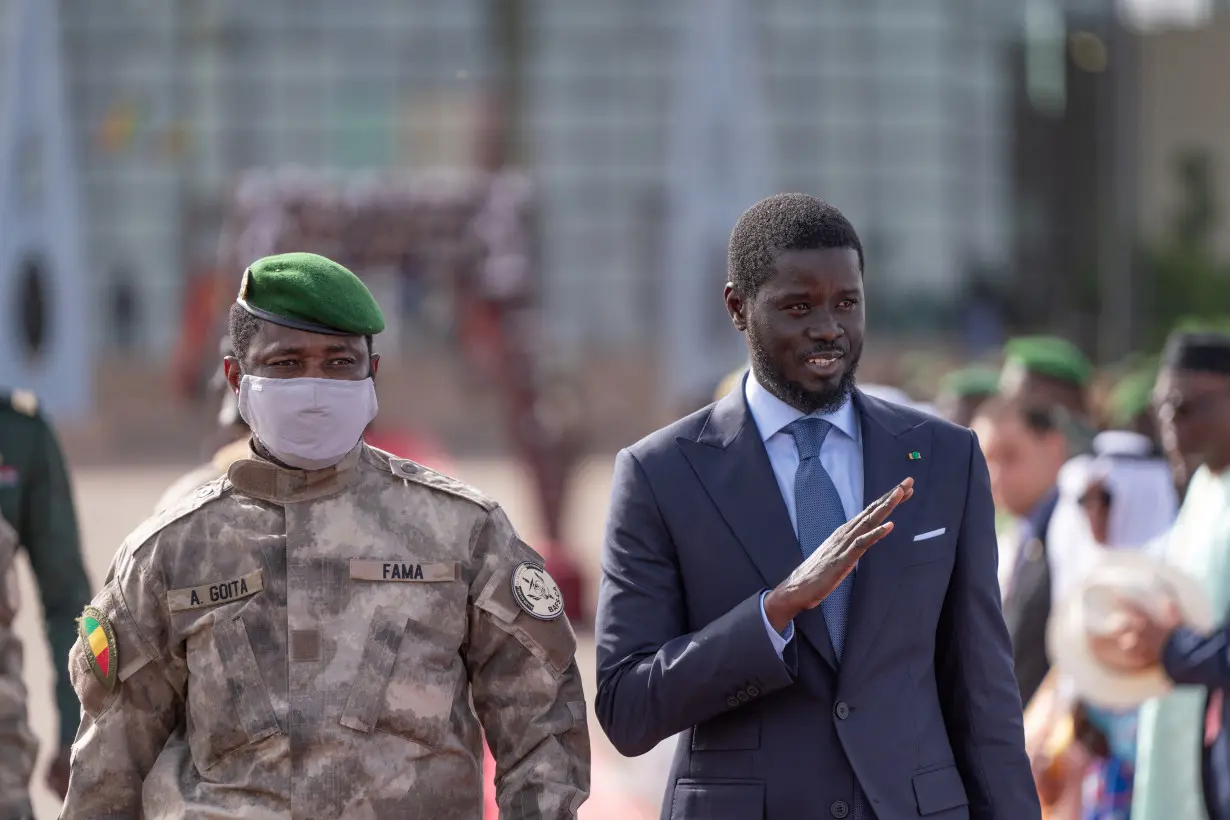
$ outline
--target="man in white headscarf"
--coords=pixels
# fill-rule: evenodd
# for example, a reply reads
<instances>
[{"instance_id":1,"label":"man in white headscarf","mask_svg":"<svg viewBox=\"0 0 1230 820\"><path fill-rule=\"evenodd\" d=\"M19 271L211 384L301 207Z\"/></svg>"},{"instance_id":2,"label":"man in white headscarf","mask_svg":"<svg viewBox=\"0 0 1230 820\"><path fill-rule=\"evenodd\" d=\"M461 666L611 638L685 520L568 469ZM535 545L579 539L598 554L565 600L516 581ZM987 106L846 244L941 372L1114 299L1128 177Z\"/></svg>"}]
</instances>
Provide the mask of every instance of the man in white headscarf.
<instances>
[{"instance_id":1,"label":"man in white headscarf","mask_svg":"<svg viewBox=\"0 0 1230 820\"><path fill-rule=\"evenodd\" d=\"M1106 550L1148 548L1173 525L1179 504L1168 462L1158 455L1151 439L1138 433L1118 430L1100 433L1092 442L1093 453L1077 456L1064 465L1058 479L1060 497L1048 533L1050 571L1055 605L1072 593ZM1119 820L1129 815L1134 775L1136 712L1114 712L1074 703L1072 712L1054 711L1047 734L1054 733L1062 721L1070 720L1074 730L1070 740L1081 743L1079 749L1070 742L1059 759L1045 761L1039 769L1050 769L1057 782L1052 786L1069 804L1078 803L1083 820Z\"/></svg>"},{"instance_id":2,"label":"man in white headscarf","mask_svg":"<svg viewBox=\"0 0 1230 820\"><path fill-rule=\"evenodd\" d=\"M1053 600L1057 602L1065 597L1083 577L1102 549L1136 548L1144 546L1166 532L1175 520L1179 502L1168 463L1155 450L1153 442L1145 436L1134 432L1116 430L1099 433L1093 440L1093 453L1079 455L1063 466L1058 479L1060 498L1049 528L1048 537Z\"/></svg>"}]
</instances>

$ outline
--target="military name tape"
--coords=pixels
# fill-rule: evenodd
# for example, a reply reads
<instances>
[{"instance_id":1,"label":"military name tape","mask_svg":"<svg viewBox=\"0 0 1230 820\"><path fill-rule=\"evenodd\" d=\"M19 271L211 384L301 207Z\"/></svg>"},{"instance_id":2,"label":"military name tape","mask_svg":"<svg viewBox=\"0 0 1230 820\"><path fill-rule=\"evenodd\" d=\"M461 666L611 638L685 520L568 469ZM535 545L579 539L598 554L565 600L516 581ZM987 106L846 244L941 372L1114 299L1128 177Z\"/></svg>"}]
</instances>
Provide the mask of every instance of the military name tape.
<instances>
[{"instance_id":1,"label":"military name tape","mask_svg":"<svg viewBox=\"0 0 1230 820\"><path fill-rule=\"evenodd\" d=\"M354 580L404 582L443 582L460 580L460 562L419 563L404 561L391 561L350 559L350 578Z\"/></svg>"},{"instance_id":2,"label":"military name tape","mask_svg":"<svg viewBox=\"0 0 1230 820\"><path fill-rule=\"evenodd\" d=\"M167 594L168 609L172 612L187 611L207 607L215 606L252 596L263 590L263 570L257 570L240 578L210 583L190 588L170 590Z\"/></svg>"}]
</instances>

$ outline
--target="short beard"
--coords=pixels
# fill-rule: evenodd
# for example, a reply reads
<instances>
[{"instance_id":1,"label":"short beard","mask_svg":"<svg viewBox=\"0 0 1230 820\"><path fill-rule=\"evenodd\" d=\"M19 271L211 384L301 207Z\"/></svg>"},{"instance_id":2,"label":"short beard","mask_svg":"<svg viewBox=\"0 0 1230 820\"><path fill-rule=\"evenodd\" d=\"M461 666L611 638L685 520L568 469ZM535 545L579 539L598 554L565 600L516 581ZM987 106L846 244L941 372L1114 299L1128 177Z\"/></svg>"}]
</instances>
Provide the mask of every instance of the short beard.
<instances>
[{"instance_id":1,"label":"short beard","mask_svg":"<svg viewBox=\"0 0 1230 820\"><path fill-rule=\"evenodd\" d=\"M758 382L773 395L792 407L807 415L815 413L826 414L835 412L845 405L855 388L856 374L862 351L861 347L850 350L846 357L848 365L839 382L830 389L819 391L808 390L799 383L788 379L781 368L749 326L747 333L753 372Z\"/></svg>"}]
</instances>

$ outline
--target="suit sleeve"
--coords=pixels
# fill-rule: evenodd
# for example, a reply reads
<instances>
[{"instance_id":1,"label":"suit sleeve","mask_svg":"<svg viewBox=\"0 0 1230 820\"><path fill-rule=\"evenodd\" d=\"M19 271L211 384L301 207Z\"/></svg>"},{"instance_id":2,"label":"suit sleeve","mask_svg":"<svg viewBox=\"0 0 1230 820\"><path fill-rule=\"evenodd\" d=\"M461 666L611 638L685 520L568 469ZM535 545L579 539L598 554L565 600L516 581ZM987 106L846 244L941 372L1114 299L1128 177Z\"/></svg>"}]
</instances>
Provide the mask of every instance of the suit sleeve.
<instances>
[{"instance_id":1,"label":"suit sleeve","mask_svg":"<svg viewBox=\"0 0 1230 820\"><path fill-rule=\"evenodd\" d=\"M760 611L761 590L701 629L689 633L685 605L685 591L674 554L674 547L645 472L632 454L625 450L617 456L602 561L602 572L595 628L598 686L595 712L604 731L621 754L633 756L645 753L666 738L791 684L797 656L793 642L785 648L784 660L777 655Z\"/></svg>"},{"instance_id":2,"label":"suit sleeve","mask_svg":"<svg viewBox=\"0 0 1230 820\"><path fill-rule=\"evenodd\" d=\"M997 572L998 556L988 470L976 437L970 432L968 443L970 450L966 504L956 548L956 558L937 631L935 668L945 722L955 759L967 792L971 820L1027 820L1040 817L1040 806L1025 747L1020 693L1014 676L1010 640L1003 618Z\"/></svg>"},{"instance_id":3,"label":"suit sleeve","mask_svg":"<svg viewBox=\"0 0 1230 820\"><path fill-rule=\"evenodd\" d=\"M56 673L56 701L59 713L60 745L65 748L70 746L77 731L79 719L78 701L65 671L70 648L76 636L75 618L90 599L90 589L82 561L77 523L71 489L60 448L50 427L40 416L29 463L28 486L21 521L21 539L27 550L45 614L46 632Z\"/></svg>"},{"instance_id":4,"label":"suit sleeve","mask_svg":"<svg viewBox=\"0 0 1230 820\"><path fill-rule=\"evenodd\" d=\"M584 695L575 655L576 637L564 612L546 620L534 617L516 602L513 595L513 572L524 562L543 567L543 559L519 539L502 510L496 508L482 526L475 543L474 560L479 567L472 583L473 607L468 639L464 652L475 708L496 764L495 781L499 817L514 820L567 820L573 817L588 795L590 781L590 751Z\"/></svg>"},{"instance_id":5,"label":"suit sleeve","mask_svg":"<svg viewBox=\"0 0 1230 820\"><path fill-rule=\"evenodd\" d=\"M1182 626L1173 632L1162 652L1162 663L1164 670L1174 683L1182 685L1197 685L1212 688L1224 688L1230 686L1230 630L1223 629L1206 636Z\"/></svg>"}]
</instances>

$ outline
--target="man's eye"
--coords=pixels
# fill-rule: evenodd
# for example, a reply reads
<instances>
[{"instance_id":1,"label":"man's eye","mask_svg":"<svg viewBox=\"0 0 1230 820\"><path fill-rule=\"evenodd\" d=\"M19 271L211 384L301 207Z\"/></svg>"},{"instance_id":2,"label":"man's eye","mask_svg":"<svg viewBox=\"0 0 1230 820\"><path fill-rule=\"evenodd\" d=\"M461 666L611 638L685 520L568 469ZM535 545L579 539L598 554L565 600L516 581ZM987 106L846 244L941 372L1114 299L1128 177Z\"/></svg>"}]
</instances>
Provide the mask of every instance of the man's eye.
<instances>
[{"instance_id":1,"label":"man's eye","mask_svg":"<svg viewBox=\"0 0 1230 820\"><path fill-rule=\"evenodd\" d=\"M843 309L853 309L857 304L857 300L851 299L846 299L839 302L839 307Z\"/></svg>"}]
</instances>

